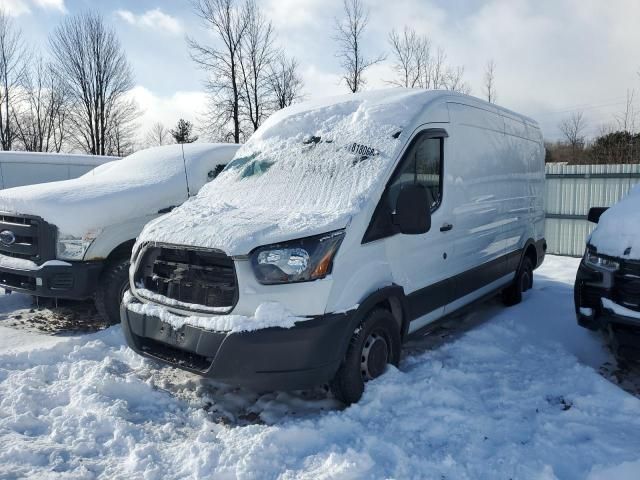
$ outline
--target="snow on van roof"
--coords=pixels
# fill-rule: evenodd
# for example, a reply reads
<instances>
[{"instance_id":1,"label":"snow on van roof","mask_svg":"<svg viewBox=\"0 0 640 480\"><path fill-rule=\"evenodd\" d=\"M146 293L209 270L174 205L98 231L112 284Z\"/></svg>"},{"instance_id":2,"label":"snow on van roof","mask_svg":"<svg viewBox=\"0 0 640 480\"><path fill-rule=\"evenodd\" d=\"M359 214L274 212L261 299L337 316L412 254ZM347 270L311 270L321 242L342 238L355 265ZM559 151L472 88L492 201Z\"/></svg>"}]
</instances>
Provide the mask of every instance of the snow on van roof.
<instances>
[{"instance_id":1,"label":"snow on van roof","mask_svg":"<svg viewBox=\"0 0 640 480\"><path fill-rule=\"evenodd\" d=\"M221 249L231 255L242 255L258 245L305 236L345 227L350 218L363 208L365 201L389 170L410 132L400 135L404 127L410 127L428 102L442 96L442 92L401 89L387 89L305 102L284 109L271 116L252 136L216 180L202 189L198 196L159 220L147 225L138 242L152 241Z\"/></svg>"},{"instance_id":2,"label":"snow on van roof","mask_svg":"<svg viewBox=\"0 0 640 480\"><path fill-rule=\"evenodd\" d=\"M640 185L636 185L626 197L603 213L596 227L588 241L590 245L597 248L597 252L601 254L625 259L640 260Z\"/></svg>"},{"instance_id":3,"label":"snow on van roof","mask_svg":"<svg viewBox=\"0 0 640 480\"><path fill-rule=\"evenodd\" d=\"M81 177L69 180L11 188L0 191L0 211L36 215L57 226L62 236L82 237L88 232L133 218L154 214L161 208L178 205L186 200L187 193L182 146L174 144L146 149L135 153L119 161L101 165ZM215 149L228 148L228 144L210 144L201 143L184 145L184 155L188 162L195 161Z\"/></svg>"}]
</instances>

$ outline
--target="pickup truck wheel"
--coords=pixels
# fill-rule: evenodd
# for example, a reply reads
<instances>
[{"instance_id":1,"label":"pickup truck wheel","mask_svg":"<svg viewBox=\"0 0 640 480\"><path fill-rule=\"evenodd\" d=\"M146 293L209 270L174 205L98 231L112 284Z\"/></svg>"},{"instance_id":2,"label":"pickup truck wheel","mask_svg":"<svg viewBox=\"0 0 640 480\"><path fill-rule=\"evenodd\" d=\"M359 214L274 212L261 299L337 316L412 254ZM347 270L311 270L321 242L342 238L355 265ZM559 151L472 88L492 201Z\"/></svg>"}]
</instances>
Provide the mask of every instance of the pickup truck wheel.
<instances>
[{"instance_id":1,"label":"pickup truck wheel","mask_svg":"<svg viewBox=\"0 0 640 480\"><path fill-rule=\"evenodd\" d=\"M107 264L104 269L101 275L98 287L96 291L95 300L96 307L99 313L112 325L116 324L120 322L120 303L125 292L129 285L129 259L121 259Z\"/></svg>"},{"instance_id":2,"label":"pickup truck wheel","mask_svg":"<svg viewBox=\"0 0 640 480\"><path fill-rule=\"evenodd\" d=\"M531 261L528 257L525 257L516 275L515 279L511 285L502 291L502 301L507 306L512 306L518 304L522 301L522 297L523 293L529 290L533 287L533 265Z\"/></svg>"},{"instance_id":3,"label":"pickup truck wheel","mask_svg":"<svg viewBox=\"0 0 640 480\"><path fill-rule=\"evenodd\" d=\"M330 383L330 389L336 398L346 404L355 403L362 397L365 382L381 375L385 371L387 364L399 365L401 344L399 327L396 320L390 312L381 308L370 311L353 334L345 357L334 378Z\"/></svg>"}]
</instances>

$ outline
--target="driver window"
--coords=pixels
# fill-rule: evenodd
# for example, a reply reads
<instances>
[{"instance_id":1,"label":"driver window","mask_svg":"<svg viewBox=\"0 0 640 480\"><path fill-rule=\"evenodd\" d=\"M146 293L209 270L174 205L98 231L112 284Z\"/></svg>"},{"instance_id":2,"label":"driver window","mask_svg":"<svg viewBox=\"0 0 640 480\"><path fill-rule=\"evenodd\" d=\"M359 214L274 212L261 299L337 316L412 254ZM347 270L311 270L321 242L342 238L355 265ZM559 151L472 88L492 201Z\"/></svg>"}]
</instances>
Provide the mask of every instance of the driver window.
<instances>
[{"instance_id":1,"label":"driver window","mask_svg":"<svg viewBox=\"0 0 640 480\"><path fill-rule=\"evenodd\" d=\"M443 138L435 138L423 137L416 140L406 153L402 166L389 186L389 192L388 197L390 207L394 211L398 195L403 186L410 184L419 183L425 187L430 199L430 206L433 211L440 203L442 196L442 164Z\"/></svg>"}]
</instances>

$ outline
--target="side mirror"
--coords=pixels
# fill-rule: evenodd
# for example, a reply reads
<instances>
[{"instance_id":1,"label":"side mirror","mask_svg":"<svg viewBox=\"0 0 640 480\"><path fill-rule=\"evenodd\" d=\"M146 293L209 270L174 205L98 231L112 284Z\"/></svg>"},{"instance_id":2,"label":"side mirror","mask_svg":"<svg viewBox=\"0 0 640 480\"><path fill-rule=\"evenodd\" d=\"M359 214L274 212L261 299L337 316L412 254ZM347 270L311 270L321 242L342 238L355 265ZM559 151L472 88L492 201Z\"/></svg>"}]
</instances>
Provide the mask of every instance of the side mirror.
<instances>
[{"instance_id":1,"label":"side mirror","mask_svg":"<svg viewBox=\"0 0 640 480\"><path fill-rule=\"evenodd\" d=\"M601 216L608 208L609 207L593 207L589 209L589 210L587 218L589 222L595 223L597 224L598 223Z\"/></svg>"},{"instance_id":2,"label":"side mirror","mask_svg":"<svg viewBox=\"0 0 640 480\"><path fill-rule=\"evenodd\" d=\"M406 234L422 234L428 232L431 227L430 195L424 186L419 184L413 184L403 187L400 191L397 200L396 207L396 211L393 217L394 224L397 225L401 233Z\"/></svg>"}]
</instances>

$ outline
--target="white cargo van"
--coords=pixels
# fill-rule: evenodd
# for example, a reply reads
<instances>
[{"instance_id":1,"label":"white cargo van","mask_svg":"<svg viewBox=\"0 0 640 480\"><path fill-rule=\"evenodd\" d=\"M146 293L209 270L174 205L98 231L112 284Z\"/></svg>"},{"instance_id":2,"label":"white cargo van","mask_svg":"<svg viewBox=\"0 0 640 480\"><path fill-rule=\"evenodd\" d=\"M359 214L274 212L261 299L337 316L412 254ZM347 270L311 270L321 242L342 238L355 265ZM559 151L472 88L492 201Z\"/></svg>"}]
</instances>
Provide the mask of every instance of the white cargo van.
<instances>
[{"instance_id":1,"label":"white cargo van","mask_svg":"<svg viewBox=\"0 0 640 480\"><path fill-rule=\"evenodd\" d=\"M53 153L4 151L0 153L0 189L65 180L76 178L103 164L119 159L121 157Z\"/></svg>"},{"instance_id":2,"label":"white cargo van","mask_svg":"<svg viewBox=\"0 0 640 480\"><path fill-rule=\"evenodd\" d=\"M544 148L540 131L535 121L472 97L445 91L391 89L303 103L275 113L245 144L215 182L205 187L196 198L146 226L134 246L130 274L131 292L125 294L122 307L123 327L130 346L141 354L221 381L261 389L298 389L329 382L335 396L346 402L358 401L367 380L380 376L388 363L398 364L402 341L442 317L482 297L502 290L505 302L514 305L532 285L533 271L544 259Z\"/></svg>"},{"instance_id":3,"label":"white cargo van","mask_svg":"<svg viewBox=\"0 0 640 480\"><path fill-rule=\"evenodd\" d=\"M76 179L0 190L0 286L9 291L19 291L37 296L79 300L94 297L99 311L113 322L119 321L119 302L128 284L128 265L134 240L147 222L181 204L217 175L233 156L239 146L228 144L191 144L163 146L140 151L121 160L102 165Z\"/></svg>"}]
</instances>

